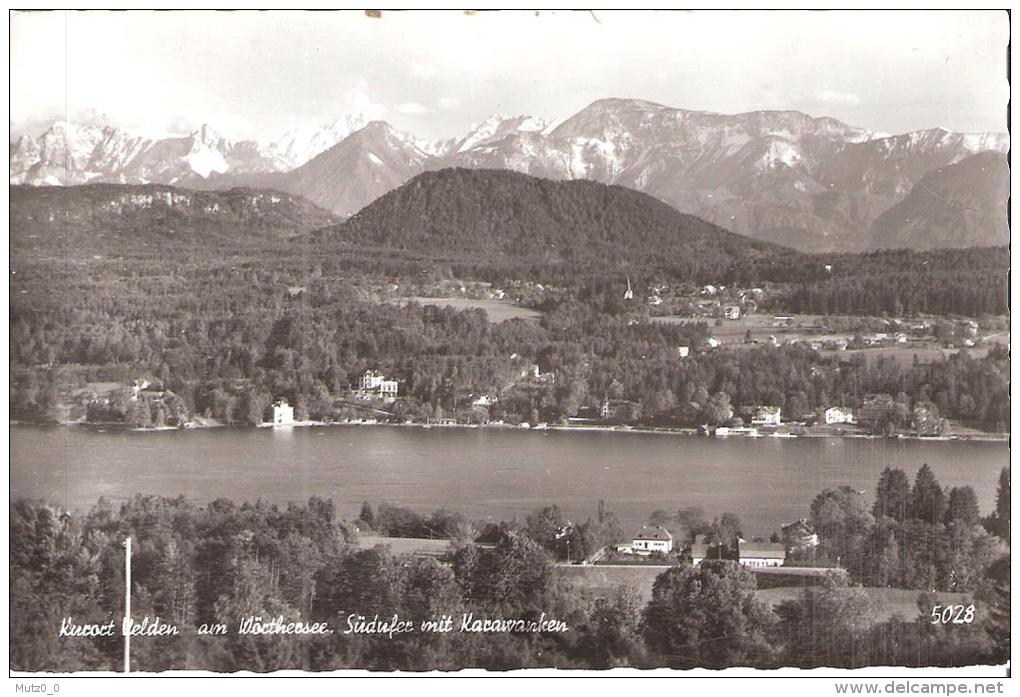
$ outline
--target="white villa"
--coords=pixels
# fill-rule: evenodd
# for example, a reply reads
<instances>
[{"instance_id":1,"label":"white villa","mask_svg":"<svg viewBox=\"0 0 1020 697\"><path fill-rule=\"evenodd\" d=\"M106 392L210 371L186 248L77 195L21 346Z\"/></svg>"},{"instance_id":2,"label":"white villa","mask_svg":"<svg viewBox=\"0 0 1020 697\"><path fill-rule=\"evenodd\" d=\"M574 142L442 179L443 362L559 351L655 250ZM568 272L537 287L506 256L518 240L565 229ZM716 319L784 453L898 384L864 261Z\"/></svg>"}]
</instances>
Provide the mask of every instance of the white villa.
<instances>
[{"instance_id":1,"label":"white villa","mask_svg":"<svg viewBox=\"0 0 1020 697\"><path fill-rule=\"evenodd\" d=\"M824 410L824 421L827 425L840 424L853 424L855 421L852 410L841 407L834 406Z\"/></svg>"},{"instance_id":2,"label":"white villa","mask_svg":"<svg viewBox=\"0 0 1020 697\"><path fill-rule=\"evenodd\" d=\"M286 399L282 399L278 402L273 404L273 426L286 426L293 425L294 421L294 412L293 407L289 405Z\"/></svg>"},{"instance_id":3,"label":"white villa","mask_svg":"<svg viewBox=\"0 0 1020 697\"><path fill-rule=\"evenodd\" d=\"M362 393L367 396L374 392L374 396L390 401L395 400L396 398L399 386L398 381L394 380L387 380L385 376L381 372L373 370L368 370L359 380L359 388Z\"/></svg>"},{"instance_id":4,"label":"white villa","mask_svg":"<svg viewBox=\"0 0 1020 697\"><path fill-rule=\"evenodd\" d=\"M641 555L651 554L652 552L669 553L673 547L673 538L670 532L661 526L650 527L645 525L635 537L632 544L633 553Z\"/></svg>"},{"instance_id":5,"label":"white villa","mask_svg":"<svg viewBox=\"0 0 1020 697\"><path fill-rule=\"evenodd\" d=\"M759 406L754 411L752 416L751 423L757 425L781 425L781 408L776 406Z\"/></svg>"},{"instance_id":6,"label":"white villa","mask_svg":"<svg viewBox=\"0 0 1020 697\"><path fill-rule=\"evenodd\" d=\"M488 394L484 394L473 399L472 406L481 407L488 407L498 402L498 398L496 396Z\"/></svg>"}]
</instances>

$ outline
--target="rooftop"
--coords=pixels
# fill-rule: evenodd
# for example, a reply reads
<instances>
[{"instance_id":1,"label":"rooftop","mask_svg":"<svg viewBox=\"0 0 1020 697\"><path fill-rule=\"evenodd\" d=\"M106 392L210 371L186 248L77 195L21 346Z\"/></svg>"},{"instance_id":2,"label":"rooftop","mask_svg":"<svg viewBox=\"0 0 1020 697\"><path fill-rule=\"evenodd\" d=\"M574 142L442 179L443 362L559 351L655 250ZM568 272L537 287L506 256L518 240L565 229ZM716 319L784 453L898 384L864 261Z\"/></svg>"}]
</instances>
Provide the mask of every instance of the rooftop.
<instances>
[{"instance_id":1,"label":"rooftop","mask_svg":"<svg viewBox=\"0 0 1020 697\"><path fill-rule=\"evenodd\" d=\"M673 539L670 532L660 526L652 527L645 526L641 530L634 538L636 540L657 540L668 541Z\"/></svg>"},{"instance_id":2,"label":"rooftop","mask_svg":"<svg viewBox=\"0 0 1020 697\"><path fill-rule=\"evenodd\" d=\"M754 557L758 558L785 559L786 555L785 545L778 543L765 543L741 542L739 546L739 552L740 558Z\"/></svg>"},{"instance_id":3,"label":"rooftop","mask_svg":"<svg viewBox=\"0 0 1020 697\"><path fill-rule=\"evenodd\" d=\"M813 532L813 529L806 519L801 519L781 526L781 530L784 532L795 528Z\"/></svg>"}]
</instances>

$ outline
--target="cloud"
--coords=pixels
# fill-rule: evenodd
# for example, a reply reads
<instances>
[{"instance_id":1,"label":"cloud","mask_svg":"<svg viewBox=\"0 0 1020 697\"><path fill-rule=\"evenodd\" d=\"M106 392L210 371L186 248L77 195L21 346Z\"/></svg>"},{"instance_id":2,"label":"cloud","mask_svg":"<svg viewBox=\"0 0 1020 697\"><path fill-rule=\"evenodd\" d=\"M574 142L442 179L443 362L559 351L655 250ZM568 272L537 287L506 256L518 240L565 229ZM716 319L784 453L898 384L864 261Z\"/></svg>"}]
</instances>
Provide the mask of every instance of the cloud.
<instances>
[{"instance_id":1,"label":"cloud","mask_svg":"<svg viewBox=\"0 0 1020 697\"><path fill-rule=\"evenodd\" d=\"M191 118L183 116L178 116L169 120L165 128L166 132L175 135L186 135L195 131L201 124L197 123Z\"/></svg>"},{"instance_id":2,"label":"cloud","mask_svg":"<svg viewBox=\"0 0 1020 697\"><path fill-rule=\"evenodd\" d=\"M368 121L381 119L388 112L388 108L383 104L375 101L368 95L367 81L361 80L344 94L344 106L347 114L362 114Z\"/></svg>"},{"instance_id":3,"label":"cloud","mask_svg":"<svg viewBox=\"0 0 1020 697\"><path fill-rule=\"evenodd\" d=\"M460 97L442 97L437 100L438 107L443 110L453 110L459 108L462 104Z\"/></svg>"},{"instance_id":4,"label":"cloud","mask_svg":"<svg viewBox=\"0 0 1020 697\"><path fill-rule=\"evenodd\" d=\"M821 103L840 105L855 105L860 104L861 98L857 94L835 90L823 90L816 93L816 97Z\"/></svg>"},{"instance_id":5,"label":"cloud","mask_svg":"<svg viewBox=\"0 0 1020 697\"><path fill-rule=\"evenodd\" d=\"M421 114L428 113L430 110L422 104L415 102L405 102L399 104L396 108L396 112L403 114Z\"/></svg>"}]
</instances>

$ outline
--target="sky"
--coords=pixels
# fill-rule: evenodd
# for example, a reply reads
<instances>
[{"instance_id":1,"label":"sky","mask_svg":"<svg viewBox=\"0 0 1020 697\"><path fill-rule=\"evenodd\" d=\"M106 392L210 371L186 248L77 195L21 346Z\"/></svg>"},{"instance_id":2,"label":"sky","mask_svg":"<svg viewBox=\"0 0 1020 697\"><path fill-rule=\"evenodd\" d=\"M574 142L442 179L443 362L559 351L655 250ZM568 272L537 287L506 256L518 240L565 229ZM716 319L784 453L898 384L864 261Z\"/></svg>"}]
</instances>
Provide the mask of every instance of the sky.
<instances>
[{"instance_id":1,"label":"sky","mask_svg":"<svg viewBox=\"0 0 1020 697\"><path fill-rule=\"evenodd\" d=\"M151 11L14 13L11 29L11 129L38 133L56 118L114 126L150 136L190 132L205 122L229 137L271 140L291 128L313 128L354 112L426 138L459 136L490 114L537 116L551 121L567 117L598 98L640 98L679 108L734 113L763 109L791 109L890 134L938 126L957 131L1006 131L1008 16L996 11L700 12L601 12L384 12L379 19L359 13Z\"/></svg>"}]
</instances>

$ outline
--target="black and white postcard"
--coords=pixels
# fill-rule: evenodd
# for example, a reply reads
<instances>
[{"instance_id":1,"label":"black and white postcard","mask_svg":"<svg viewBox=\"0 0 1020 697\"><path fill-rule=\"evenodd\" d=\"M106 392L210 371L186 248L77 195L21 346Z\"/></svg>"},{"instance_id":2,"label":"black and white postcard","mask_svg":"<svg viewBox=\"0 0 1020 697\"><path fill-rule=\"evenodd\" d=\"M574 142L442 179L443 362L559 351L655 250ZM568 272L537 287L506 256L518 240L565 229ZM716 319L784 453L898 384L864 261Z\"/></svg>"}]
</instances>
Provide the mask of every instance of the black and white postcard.
<instances>
[{"instance_id":1,"label":"black and white postcard","mask_svg":"<svg viewBox=\"0 0 1020 697\"><path fill-rule=\"evenodd\" d=\"M927 694L952 677L955 693L1000 694L1010 666L1009 12L1005 11L59 11L10 11L9 354L9 671L23 691L85 676L332 675L776 677L829 676L840 693L875 684L877 694Z\"/></svg>"}]
</instances>

